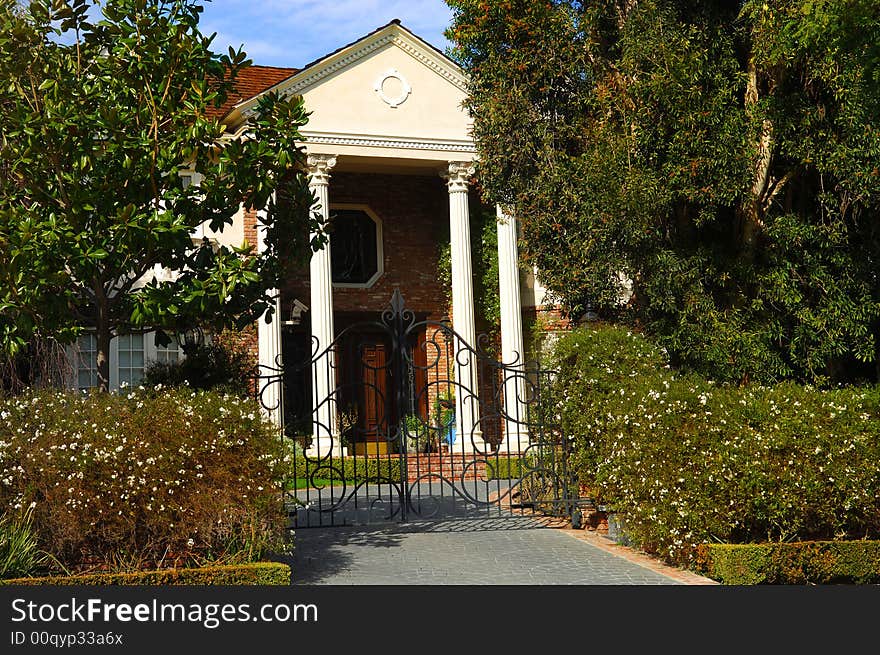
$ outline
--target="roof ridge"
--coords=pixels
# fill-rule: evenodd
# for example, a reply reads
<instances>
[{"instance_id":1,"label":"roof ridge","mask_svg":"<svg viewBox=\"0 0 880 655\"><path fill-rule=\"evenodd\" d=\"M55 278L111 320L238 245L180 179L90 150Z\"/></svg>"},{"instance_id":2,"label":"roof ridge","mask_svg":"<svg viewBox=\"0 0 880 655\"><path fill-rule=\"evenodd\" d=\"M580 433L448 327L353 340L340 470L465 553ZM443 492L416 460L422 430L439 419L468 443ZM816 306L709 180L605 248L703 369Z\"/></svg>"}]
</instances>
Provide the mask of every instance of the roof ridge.
<instances>
[{"instance_id":1,"label":"roof ridge","mask_svg":"<svg viewBox=\"0 0 880 655\"><path fill-rule=\"evenodd\" d=\"M300 69L295 67L285 66L277 66L251 63L247 68L257 68L279 70L284 70L299 71Z\"/></svg>"}]
</instances>

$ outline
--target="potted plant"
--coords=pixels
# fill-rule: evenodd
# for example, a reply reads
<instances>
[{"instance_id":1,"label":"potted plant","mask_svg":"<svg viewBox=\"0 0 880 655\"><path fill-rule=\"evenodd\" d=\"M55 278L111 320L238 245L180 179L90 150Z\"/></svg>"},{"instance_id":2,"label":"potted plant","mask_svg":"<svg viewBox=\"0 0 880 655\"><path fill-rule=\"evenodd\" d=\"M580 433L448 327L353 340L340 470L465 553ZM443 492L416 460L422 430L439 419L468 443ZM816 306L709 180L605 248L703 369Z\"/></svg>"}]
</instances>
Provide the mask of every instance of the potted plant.
<instances>
[{"instance_id":1,"label":"potted plant","mask_svg":"<svg viewBox=\"0 0 880 655\"><path fill-rule=\"evenodd\" d=\"M416 453L420 452L420 448L427 440L429 430L427 426L418 415L412 414L404 416L403 423L405 433L406 449L407 453Z\"/></svg>"},{"instance_id":2,"label":"potted plant","mask_svg":"<svg viewBox=\"0 0 880 655\"><path fill-rule=\"evenodd\" d=\"M443 449L447 451L452 447L456 439L456 421L454 396L450 393L446 393L438 395L435 402L436 432L439 449Z\"/></svg>"},{"instance_id":3,"label":"potted plant","mask_svg":"<svg viewBox=\"0 0 880 655\"><path fill-rule=\"evenodd\" d=\"M354 451L354 437L359 417L356 405L347 405L339 410L336 417L336 427L341 440L344 445L344 450L343 454L346 455Z\"/></svg>"}]
</instances>

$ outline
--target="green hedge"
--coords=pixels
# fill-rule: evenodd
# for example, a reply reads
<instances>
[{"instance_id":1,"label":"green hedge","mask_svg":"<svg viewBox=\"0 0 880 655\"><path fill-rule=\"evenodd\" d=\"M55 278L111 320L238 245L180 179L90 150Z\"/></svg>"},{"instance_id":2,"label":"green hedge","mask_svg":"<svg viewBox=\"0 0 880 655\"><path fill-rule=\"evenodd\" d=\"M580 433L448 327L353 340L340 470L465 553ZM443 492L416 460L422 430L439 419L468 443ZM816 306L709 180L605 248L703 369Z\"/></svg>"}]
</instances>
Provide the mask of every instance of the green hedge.
<instances>
[{"instance_id":1,"label":"green hedge","mask_svg":"<svg viewBox=\"0 0 880 655\"><path fill-rule=\"evenodd\" d=\"M293 459L292 473L293 477L305 480L325 480L344 481L348 484L359 484L363 482L390 481L399 482L401 478L400 460L396 457L391 458L361 457L330 458L326 459L307 458L299 454Z\"/></svg>"},{"instance_id":2,"label":"green hedge","mask_svg":"<svg viewBox=\"0 0 880 655\"><path fill-rule=\"evenodd\" d=\"M558 370L554 391L565 432L576 439L575 464L581 482L598 502L614 509L627 525L627 536L641 548L681 565L692 565L699 543L759 543L880 539L880 386L822 389L789 383L768 386L727 387L695 376L674 373L664 352L642 336L609 326L593 326L573 331L556 343L554 367Z\"/></svg>"},{"instance_id":3,"label":"green hedge","mask_svg":"<svg viewBox=\"0 0 880 655\"><path fill-rule=\"evenodd\" d=\"M492 457L487 458L486 475L488 480L493 480L500 479L504 480L509 479L517 479L522 477L524 468L524 464L520 456L511 456L501 455L496 458Z\"/></svg>"},{"instance_id":4,"label":"green hedge","mask_svg":"<svg viewBox=\"0 0 880 655\"><path fill-rule=\"evenodd\" d=\"M165 569L130 573L108 573L11 579L0 581L1 585L102 585L106 586L127 585L213 585L217 586L264 585L290 585L291 569L287 564L268 562L247 564L196 568Z\"/></svg>"},{"instance_id":5,"label":"green hedge","mask_svg":"<svg viewBox=\"0 0 880 655\"><path fill-rule=\"evenodd\" d=\"M765 544L705 544L698 547L697 557L698 571L727 585L783 584L880 584L880 541L830 541Z\"/></svg>"}]
</instances>

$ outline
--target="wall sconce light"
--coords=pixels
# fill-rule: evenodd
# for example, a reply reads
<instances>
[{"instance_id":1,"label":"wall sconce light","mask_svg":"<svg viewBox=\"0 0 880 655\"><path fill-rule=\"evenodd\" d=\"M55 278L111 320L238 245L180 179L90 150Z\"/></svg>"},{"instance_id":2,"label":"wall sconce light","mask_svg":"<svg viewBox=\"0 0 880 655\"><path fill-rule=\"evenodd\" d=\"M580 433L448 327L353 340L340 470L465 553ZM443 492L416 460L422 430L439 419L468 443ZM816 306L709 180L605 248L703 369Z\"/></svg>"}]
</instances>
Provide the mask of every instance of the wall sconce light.
<instances>
[{"instance_id":1,"label":"wall sconce light","mask_svg":"<svg viewBox=\"0 0 880 655\"><path fill-rule=\"evenodd\" d=\"M282 320L282 326L295 326L300 325L304 313L308 311L308 306L307 306L296 298L292 302L288 320Z\"/></svg>"}]
</instances>

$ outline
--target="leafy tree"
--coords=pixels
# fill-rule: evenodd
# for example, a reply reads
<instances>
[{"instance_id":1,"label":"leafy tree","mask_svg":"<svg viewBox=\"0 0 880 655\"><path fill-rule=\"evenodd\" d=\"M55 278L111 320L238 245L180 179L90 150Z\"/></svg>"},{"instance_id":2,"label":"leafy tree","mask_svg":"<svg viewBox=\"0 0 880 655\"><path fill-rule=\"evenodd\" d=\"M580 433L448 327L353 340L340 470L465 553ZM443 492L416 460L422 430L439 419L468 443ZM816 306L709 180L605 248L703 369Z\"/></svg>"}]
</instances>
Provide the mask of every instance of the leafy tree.
<instances>
[{"instance_id":1,"label":"leafy tree","mask_svg":"<svg viewBox=\"0 0 880 655\"><path fill-rule=\"evenodd\" d=\"M229 135L216 116L239 74L250 62L241 50L220 55L211 51L212 38L199 32L200 5L191 0L102 0L97 20L87 0L35 0L26 7L4 2L0 14L0 344L9 352L20 350L35 333L71 340L81 325L96 330L98 379L103 390L108 386L110 340L117 334L158 329L160 342L168 338L165 332L196 324L215 329L247 325L272 307L268 290L277 286L285 259L308 250L308 244L292 239L315 225L309 209L313 199L303 172L299 128L308 120L301 98L262 97L245 134ZM265 249L257 254L253 243L230 248L193 240L194 229L203 224L218 232L230 225L240 206L264 209L259 220L266 229ZM162 268L178 272L175 280L153 274Z\"/></svg>"},{"instance_id":2,"label":"leafy tree","mask_svg":"<svg viewBox=\"0 0 880 655\"><path fill-rule=\"evenodd\" d=\"M454 12L453 53L472 76L469 103L480 154L479 174L491 200L515 206L523 227L523 254L540 269L544 283L575 317L591 306L610 317L639 322L665 345L676 360L723 381L798 379L819 383L876 375L880 321L880 41L880 4L875 0L748 0L737 4L712 0L601 0L594 2L550 0L447 0Z\"/></svg>"}]
</instances>

